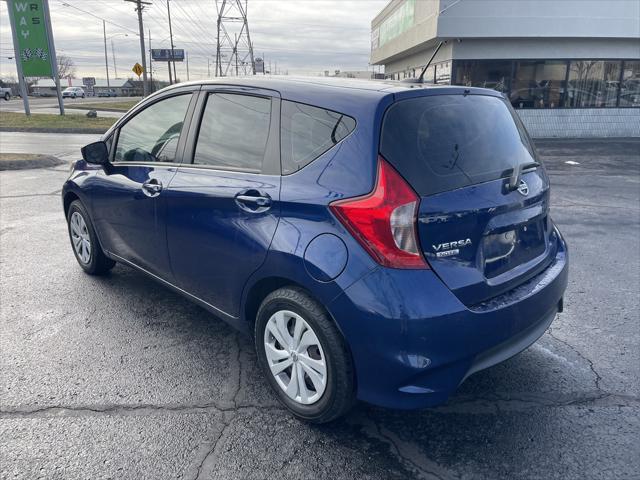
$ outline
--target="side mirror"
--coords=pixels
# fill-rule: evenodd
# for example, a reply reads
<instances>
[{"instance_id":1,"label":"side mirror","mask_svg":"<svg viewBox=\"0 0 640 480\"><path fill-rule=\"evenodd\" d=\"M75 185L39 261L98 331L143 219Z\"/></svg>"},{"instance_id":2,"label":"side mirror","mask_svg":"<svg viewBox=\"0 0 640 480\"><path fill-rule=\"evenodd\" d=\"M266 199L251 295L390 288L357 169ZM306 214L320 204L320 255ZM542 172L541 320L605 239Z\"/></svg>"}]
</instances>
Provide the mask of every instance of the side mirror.
<instances>
[{"instance_id":1,"label":"side mirror","mask_svg":"<svg viewBox=\"0 0 640 480\"><path fill-rule=\"evenodd\" d=\"M91 143L81 148L82 157L86 162L91 164L106 165L109 161L109 157L107 145L104 141L96 141L98 142Z\"/></svg>"}]
</instances>

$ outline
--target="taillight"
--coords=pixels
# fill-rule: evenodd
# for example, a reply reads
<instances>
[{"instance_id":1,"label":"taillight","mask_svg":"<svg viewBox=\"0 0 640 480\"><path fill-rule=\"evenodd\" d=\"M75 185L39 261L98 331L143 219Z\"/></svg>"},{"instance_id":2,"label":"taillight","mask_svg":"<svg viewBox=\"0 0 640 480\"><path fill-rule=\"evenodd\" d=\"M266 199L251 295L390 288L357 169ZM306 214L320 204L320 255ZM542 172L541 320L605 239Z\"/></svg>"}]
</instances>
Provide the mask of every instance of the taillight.
<instances>
[{"instance_id":1,"label":"taillight","mask_svg":"<svg viewBox=\"0 0 640 480\"><path fill-rule=\"evenodd\" d=\"M417 235L417 217L419 197L391 165L379 156L376 184L372 192L364 196L340 200L331 203L330 208L343 225L377 262L385 267L408 269L425 269L429 267L420 251Z\"/></svg>"}]
</instances>

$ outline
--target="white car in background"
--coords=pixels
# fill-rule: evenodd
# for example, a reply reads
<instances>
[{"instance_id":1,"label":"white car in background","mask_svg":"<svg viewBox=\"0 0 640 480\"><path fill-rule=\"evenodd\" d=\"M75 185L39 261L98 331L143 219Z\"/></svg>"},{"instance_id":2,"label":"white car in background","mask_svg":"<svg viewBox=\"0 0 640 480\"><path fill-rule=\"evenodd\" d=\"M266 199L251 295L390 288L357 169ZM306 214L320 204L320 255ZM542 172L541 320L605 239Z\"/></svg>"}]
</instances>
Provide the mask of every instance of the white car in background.
<instances>
[{"instance_id":1,"label":"white car in background","mask_svg":"<svg viewBox=\"0 0 640 480\"><path fill-rule=\"evenodd\" d=\"M4 98L4 100L9 101L12 95L12 92L10 88L6 88L2 87L0 89L0 97Z\"/></svg>"},{"instance_id":2,"label":"white car in background","mask_svg":"<svg viewBox=\"0 0 640 480\"><path fill-rule=\"evenodd\" d=\"M65 98L74 98L74 99L78 97L85 98L86 95L84 89L81 87L67 87L62 93L62 97Z\"/></svg>"}]
</instances>

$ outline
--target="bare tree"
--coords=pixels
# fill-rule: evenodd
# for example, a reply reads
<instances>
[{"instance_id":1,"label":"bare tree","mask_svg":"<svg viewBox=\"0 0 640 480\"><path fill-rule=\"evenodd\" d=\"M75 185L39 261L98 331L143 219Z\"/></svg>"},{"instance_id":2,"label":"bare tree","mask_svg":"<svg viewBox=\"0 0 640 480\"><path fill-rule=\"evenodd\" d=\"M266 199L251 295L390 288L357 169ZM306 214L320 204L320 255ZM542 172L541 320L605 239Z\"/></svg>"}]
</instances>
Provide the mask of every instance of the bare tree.
<instances>
[{"instance_id":1,"label":"bare tree","mask_svg":"<svg viewBox=\"0 0 640 480\"><path fill-rule=\"evenodd\" d=\"M64 55L60 55L57 57L58 69L58 74L59 78L65 78L69 77L71 78L75 78L76 69L74 61L69 57Z\"/></svg>"}]
</instances>

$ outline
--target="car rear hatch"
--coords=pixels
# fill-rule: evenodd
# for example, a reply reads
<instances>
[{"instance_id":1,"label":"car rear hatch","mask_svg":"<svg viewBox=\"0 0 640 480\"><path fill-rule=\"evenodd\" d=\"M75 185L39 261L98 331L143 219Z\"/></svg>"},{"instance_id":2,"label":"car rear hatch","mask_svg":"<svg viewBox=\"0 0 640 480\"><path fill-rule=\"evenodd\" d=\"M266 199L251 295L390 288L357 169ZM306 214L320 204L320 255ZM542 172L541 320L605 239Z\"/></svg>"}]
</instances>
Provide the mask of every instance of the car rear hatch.
<instances>
[{"instance_id":1,"label":"car rear hatch","mask_svg":"<svg viewBox=\"0 0 640 480\"><path fill-rule=\"evenodd\" d=\"M380 150L382 157L394 166L420 197L418 213L418 236L422 252L433 270L464 304L472 306L514 288L546 268L555 256L556 243L550 240L551 223L549 219L549 181L542 165L535 165L538 159L522 124L509 104L500 96L460 90L459 94L430 94L396 101L386 112L382 129Z\"/></svg>"}]
</instances>

